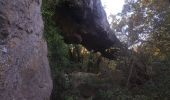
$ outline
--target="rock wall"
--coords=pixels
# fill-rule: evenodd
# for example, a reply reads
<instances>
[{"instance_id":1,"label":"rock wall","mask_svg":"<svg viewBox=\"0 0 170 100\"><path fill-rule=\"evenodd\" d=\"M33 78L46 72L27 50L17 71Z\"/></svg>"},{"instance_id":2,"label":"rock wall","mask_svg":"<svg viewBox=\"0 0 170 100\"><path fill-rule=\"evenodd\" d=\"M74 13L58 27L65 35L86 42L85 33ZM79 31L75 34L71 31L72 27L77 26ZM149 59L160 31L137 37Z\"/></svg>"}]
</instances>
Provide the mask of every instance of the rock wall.
<instances>
[{"instance_id":1,"label":"rock wall","mask_svg":"<svg viewBox=\"0 0 170 100\"><path fill-rule=\"evenodd\" d=\"M47 46L45 41L43 38L43 24L40 6L41 8L41 0L0 0L0 100L49 100L52 87L52 81L50 75L50 71L47 56Z\"/></svg>"}]
</instances>

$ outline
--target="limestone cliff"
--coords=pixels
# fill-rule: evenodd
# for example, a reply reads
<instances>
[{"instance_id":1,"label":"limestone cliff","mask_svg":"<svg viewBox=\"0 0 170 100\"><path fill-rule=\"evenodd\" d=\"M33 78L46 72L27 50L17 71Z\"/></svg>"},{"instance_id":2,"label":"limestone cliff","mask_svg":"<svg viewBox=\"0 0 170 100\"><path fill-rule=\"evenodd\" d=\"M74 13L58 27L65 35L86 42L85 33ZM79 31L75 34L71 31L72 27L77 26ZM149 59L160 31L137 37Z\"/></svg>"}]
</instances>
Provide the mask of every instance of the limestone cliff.
<instances>
[{"instance_id":1,"label":"limestone cliff","mask_svg":"<svg viewBox=\"0 0 170 100\"><path fill-rule=\"evenodd\" d=\"M41 13L41 0L0 0L0 100L49 100L52 87L52 81L50 75L50 71L47 56L47 50L46 43L42 36L43 30L43 23Z\"/></svg>"}]
</instances>

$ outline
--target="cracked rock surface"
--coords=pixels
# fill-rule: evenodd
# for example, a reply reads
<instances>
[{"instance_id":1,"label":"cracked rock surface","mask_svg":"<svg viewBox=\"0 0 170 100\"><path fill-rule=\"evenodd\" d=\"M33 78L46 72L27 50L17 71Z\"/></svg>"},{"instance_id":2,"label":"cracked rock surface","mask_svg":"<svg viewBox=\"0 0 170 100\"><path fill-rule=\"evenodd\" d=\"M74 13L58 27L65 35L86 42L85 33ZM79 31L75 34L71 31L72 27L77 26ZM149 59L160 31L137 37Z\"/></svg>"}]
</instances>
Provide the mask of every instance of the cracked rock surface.
<instances>
[{"instance_id":1,"label":"cracked rock surface","mask_svg":"<svg viewBox=\"0 0 170 100\"><path fill-rule=\"evenodd\" d=\"M0 0L0 100L49 100L51 91L52 89L52 82L50 74L50 70L47 57L47 46L45 41L42 36L43 34L43 24L40 6L41 8L41 0Z\"/></svg>"}]
</instances>

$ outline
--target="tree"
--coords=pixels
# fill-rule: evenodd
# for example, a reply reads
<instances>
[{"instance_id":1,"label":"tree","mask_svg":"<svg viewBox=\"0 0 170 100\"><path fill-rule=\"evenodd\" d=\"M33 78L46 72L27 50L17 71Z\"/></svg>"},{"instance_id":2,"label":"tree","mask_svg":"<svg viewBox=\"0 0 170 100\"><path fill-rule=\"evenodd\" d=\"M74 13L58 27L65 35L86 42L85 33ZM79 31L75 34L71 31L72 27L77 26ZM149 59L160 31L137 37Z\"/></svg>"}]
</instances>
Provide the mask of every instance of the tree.
<instances>
[{"instance_id":1,"label":"tree","mask_svg":"<svg viewBox=\"0 0 170 100\"><path fill-rule=\"evenodd\" d=\"M169 8L169 1L167 0L165 0L161 2L157 0L136 0L138 1L132 0L126 0L126 5L125 3L124 8L121 14L119 14L120 18L117 21L116 16L111 16L113 20L112 23L112 27L119 37L124 37L123 40L123 41L127 43L129 47L134 46L137 44L138 45L142 46L142 45L146 48L150 49L153 54L158 50L163 53L167 54L169 51L169 29L168 31L169 23L169 19L170 15ZM147 48L146 46L147 44Z\"/></svg>"}]
</instances>

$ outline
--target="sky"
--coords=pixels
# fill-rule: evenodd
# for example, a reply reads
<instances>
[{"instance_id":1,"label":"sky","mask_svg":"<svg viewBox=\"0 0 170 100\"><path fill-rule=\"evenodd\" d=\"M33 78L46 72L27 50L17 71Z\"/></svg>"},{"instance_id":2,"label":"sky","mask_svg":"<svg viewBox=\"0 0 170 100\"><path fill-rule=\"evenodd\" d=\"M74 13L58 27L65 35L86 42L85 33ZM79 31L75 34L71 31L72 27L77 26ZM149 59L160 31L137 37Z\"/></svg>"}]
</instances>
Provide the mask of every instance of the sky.
<instances>
[{"instance_id":1,"label":"sky","mask_svg":"<svg viewBox=\"0 0 170 100\"><path fill-rule=\"evenodd\" d=\"M102 5L103 5L107 14L108 17L110 14L116 14L122 11L123 6L124 4L124 0L100 0L102 1Z\"/></svg>"}]
</instances>

